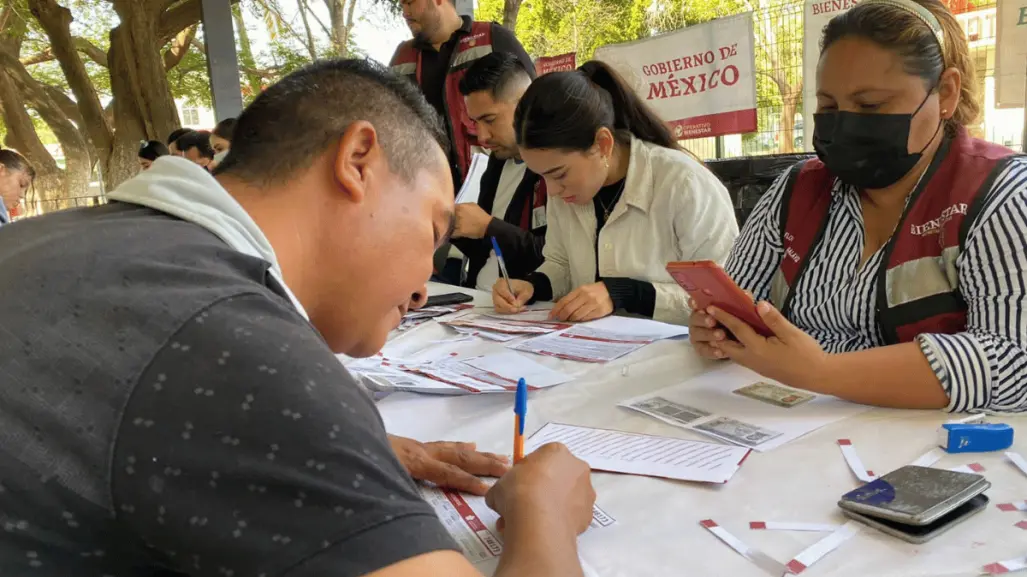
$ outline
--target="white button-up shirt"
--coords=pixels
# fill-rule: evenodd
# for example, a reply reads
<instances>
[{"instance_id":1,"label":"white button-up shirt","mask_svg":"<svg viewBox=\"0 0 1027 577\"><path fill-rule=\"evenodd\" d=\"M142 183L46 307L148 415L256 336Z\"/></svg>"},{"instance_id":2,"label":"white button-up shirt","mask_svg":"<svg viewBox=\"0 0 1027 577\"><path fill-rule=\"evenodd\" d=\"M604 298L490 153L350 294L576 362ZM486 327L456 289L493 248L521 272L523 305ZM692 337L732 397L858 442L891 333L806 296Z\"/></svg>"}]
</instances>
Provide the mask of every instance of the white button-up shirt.
<instances>
[{"instance_id":1,"label":"white button-up shirt","mask_svg":"<svg viewBox=\"0 0 1027 577\"><path fill-rule=\"evenodd\" d=\"M593 204L573 205L551 196L547 204L548 227L544 252L545 261L538 270L550 279L554 301L566 295L576 288L596 281L596 248L599 247L598 263L600 277L622 277L651 282L657 291L653 319L682 324L687 322L690 312L685 291L678 286L666 271L667 263L677 261L710 260L723 263L729 254L738 229L729 194L721 182L708 170L686 153L632 139L629 162L624 191L596 240L597 221Z\"/></svg>"}]
</instances>

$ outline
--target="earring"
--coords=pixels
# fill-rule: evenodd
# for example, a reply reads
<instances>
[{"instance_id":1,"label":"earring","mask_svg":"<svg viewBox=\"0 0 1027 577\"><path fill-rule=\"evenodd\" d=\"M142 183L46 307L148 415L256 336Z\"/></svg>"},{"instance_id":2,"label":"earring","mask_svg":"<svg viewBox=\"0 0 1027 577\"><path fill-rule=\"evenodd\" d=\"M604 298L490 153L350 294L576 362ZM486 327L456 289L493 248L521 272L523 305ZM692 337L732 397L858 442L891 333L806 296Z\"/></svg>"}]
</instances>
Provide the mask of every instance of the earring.
<instances>
[{"instance_id":1,"label":"earring","mask_svg":"<svg viewBox=\"0 0 1027 577\"><path fill-rule=\"evenodd\" d=\"M609 161L608 157L605 157L603 158L604 162L604 167L607 169L609 169Z\"/></svg>"}]
</instances>

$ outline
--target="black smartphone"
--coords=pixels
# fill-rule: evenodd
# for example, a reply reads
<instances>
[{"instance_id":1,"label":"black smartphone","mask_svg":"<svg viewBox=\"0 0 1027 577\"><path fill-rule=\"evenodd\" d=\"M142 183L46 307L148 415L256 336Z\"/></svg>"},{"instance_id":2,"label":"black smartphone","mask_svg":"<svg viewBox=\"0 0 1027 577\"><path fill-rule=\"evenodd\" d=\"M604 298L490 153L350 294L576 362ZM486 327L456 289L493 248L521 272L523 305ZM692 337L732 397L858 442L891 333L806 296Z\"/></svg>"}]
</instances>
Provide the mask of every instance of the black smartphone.
<instances>
[{"instance_id":1,"label":"black smartphone","mask_svg":"<svg viewBox=\"0 0 1027 577\"><path fill-rule=\"evenodd\" d=\"M474 300L472 296L462 293L450 293L446 294L429 296L424 307L447 306L471 302Z\"/></svg>"}]
</instances>

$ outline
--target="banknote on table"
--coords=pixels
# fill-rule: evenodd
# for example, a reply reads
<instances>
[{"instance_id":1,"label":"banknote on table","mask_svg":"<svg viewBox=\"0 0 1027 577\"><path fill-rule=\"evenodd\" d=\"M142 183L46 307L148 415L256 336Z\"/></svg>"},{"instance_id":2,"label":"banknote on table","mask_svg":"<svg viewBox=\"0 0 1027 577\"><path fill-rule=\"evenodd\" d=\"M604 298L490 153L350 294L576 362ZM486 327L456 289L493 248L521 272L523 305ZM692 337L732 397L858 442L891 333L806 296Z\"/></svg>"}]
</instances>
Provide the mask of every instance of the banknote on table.
<instances>
[{"instance_id":1,"label":"banknote on table","mask_svg":"<svg viewBox=\"0 0 1027 577\"><path fill-rule=\"evenodd\" d=\"M661 397L650 397L628 405L632 408L659 418L666 419L683 424L688 424L699 419L710 416L709 412L696 408L677 403Z\"/></svg>"},{"instance_id":2,"label":"banknote on table","mask_svg":"<svg viewBox=\"0 0 1027 577\"><path fill-rule=\"evenodd\" d=\"M792 389L771 383L763 382L757 382L732 391L736 394L784 408L790 408L814 399L817 395Z\"/></svg>"},{"instance_id":3,"label":"banknote on table","mask_svg":"<svg viewBox=\"0 0 1027 577\"><path fill-rule=\"evenodd\" d=\"M718 417L691 427L692 428L745 447L755 447L782 435L782 433L726 417Z\"/></svg>"}]
</instances>

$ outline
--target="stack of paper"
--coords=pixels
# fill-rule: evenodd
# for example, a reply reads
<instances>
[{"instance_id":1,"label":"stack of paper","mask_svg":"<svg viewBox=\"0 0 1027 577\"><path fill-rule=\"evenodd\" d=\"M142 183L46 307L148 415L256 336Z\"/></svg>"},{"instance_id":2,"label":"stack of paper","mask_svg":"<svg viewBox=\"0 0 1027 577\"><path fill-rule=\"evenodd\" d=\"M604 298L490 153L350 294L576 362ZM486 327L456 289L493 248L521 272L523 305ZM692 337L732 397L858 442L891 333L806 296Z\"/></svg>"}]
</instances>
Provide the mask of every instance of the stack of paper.
<instances>
[{"instance_id":1,"label":"stack of paper","mask_svg":"<svg viewBox=\"0 0 1027 577\"><path fill-rule=\"evenodd\" d=\"M516 350L584 362L601 363L614 360L656 341L688 334L688 328L645 319L622 317L609 317L599 320L572 326L556 332L527 340L511 346Z\"/></svg>"},{"instance_id":2,"label":"stack of paper","mask_svg":"<svg viewBox=\"0 0 1027 577\"><path fill-rule=\"evenodd\" d=\"M465 179L459 191L455 200L456 204L471 203L477 203L480 195L480 181L487 167L489 157L484 154L476 153L472 155L471 162Z\"/></svg>"},{"instance_id":3,"label":"stack of paper","mask_svg":"<svg viewBox=\"0 0 1027 577\"><path fill-rule=\"evenodd\" d=\"M492 340L503 342L527 335L542 335L567 328L572 325L532 320L522 320L511 317L473 313L468 313L442 322L444 324L464 334L470 334ZM539 311L529 311L537 316Z\"/></svg>"},{"instance_id":4,"label":"stack of paper","mask_svg":"<svg viewBox=\"0 0 1027 577\"><path fill-rule=\"evenodd\" d=\"M502 536L497 529L498 514L487 506L484 498L459 493L430 486L421 486L420 491L423 498L433 509L447 530L460 546L466 558L486 574L490 574L495 568L495 564L503 550ZM594 504L592 520L589 531L609 526L617 522L598 506Z\"/></svg>"},{"instance_id":5,"label":"stack of paper","mask_svg":"<svg viewBox=\"0 0 1027 577\"><path fill-rule=\"evenodd\" d=\"M738 365L730 365L686 382L622 402L620 406L641 412L673 425L688 429L742 446L762 451L773 449L829 424L866 411L867 407L846 402L839 399L790 388Z\"/></svg>"},{"instance_id":6,"label":"stack of paper","mask_svg":"<svg viewBox=\"0 0 1027 577\"><path fill-rule=\"evenodd\" d=\"M563 443L577 457L586 462L595 470L709 483L725 483L732 477L750 451L744 448L711 443L614 431L603 429L548 423L529 439L526 447L529 451L551 442Z\"/></svg>"},{"instance_id":7,"label":"stack of paper","mask_svg":"<svg viewBox=\"0 0 1027 577\"><path fill-rule=\"evenodd\" d=\"M363 377L382 389L388 390L451 395L514 392L519 378L524 378L532 390L550 387L570 381L571 377L515 353L505 352L461 360L449 359L420 362L382 358L355 362L348 365L350 371Z\"/></svg>"},{"instance_id":8,"label":"stack of paper","mask_svg":"<svg viewBox=\"0 0 1027 577\"><path fill-rule=\"evenodd\" d=\"M411 310L404 315L399 326L396 330L402 332L409 330L432 319L465 310L473 308L473 305L467 304L460 304L446 306L426 307L419 309Z\"/></svg>"}]
</instances>

